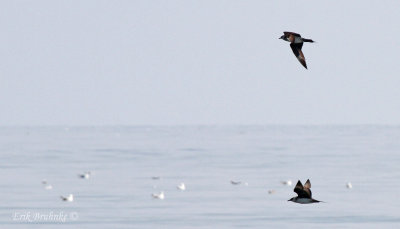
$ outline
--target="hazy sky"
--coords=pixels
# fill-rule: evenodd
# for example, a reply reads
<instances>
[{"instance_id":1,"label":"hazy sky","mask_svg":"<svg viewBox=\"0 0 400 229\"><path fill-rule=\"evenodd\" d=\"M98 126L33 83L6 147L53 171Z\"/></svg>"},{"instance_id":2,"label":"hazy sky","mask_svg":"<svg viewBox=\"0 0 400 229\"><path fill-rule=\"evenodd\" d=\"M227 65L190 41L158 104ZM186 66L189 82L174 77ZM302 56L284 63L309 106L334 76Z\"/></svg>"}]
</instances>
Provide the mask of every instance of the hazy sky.
<instances>
[{"instance_id":1,"label":"hazy sky","mask_svg":"<svg viewBox=\"0 0 400 229\"><path fill-rule=\"evenodd\" d=\"M400 12L400 1L264 1L225 0L197 1L184 0L178 1L103 1L97 0L67 1L16 1L10 0L0 2L0 67L0 125L39 125L188 124L400 124ZM279 39L283 31L293 31L318 42L313 44L306 43L303 48L309 70L304 69L292 53L288 43Z\"/></svg>"}]
</instances>

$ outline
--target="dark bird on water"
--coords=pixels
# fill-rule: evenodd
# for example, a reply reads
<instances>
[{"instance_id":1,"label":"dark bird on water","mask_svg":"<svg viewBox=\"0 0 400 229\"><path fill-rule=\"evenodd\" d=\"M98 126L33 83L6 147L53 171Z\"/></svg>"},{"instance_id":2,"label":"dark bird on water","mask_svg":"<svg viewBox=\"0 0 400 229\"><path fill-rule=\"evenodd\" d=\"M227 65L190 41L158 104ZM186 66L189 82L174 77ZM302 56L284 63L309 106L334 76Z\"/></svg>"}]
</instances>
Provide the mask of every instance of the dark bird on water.
<instances>
[{"instance_id":1,"label":"dark bird on water","mask_svg":"<svg viewBox=\"0 0 400 229\"><path fill-rule=\"evenodd\" d=\"M288 200L296 203L305 204L322 202L324 201L319 201L312 198L312 193L310 189L311 188L311 184L309 178L303 186L300 180L297 183L294 189L294 192L299 196L295 197L294 197Z\"/></svg>"},{"instance_id":2,"label":"dark bird on water","mask_svg":"<svg viewBox=\"0 0 400 229\"><path fill-rule=\"evenodd\" d=\"M301 35L293 32L284 32L284 36L283 34L279 39L282 39L291 43L290 46L294 54L301 64L307 69L307 67L304 55L301 49L302 49L303 44L304 42L308 42L312 43L315 42L311 39L302 38Z\"/></svg>"}]
</instances>

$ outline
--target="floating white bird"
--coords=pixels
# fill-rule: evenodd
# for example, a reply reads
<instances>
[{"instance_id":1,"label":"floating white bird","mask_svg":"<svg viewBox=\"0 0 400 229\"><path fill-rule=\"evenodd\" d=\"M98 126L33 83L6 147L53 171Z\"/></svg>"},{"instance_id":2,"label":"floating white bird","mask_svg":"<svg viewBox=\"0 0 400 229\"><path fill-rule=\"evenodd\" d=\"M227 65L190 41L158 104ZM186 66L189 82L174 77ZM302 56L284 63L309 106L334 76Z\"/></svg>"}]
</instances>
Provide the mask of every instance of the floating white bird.
<instances>
[{"instance_id":1,"label":"floating white bird","mask_svg":"<svg viewBox=\"0 0 400 229\"><path fill-rule=\"evenodd\" d=\"M165 197L164 192L162 191L158 194L154 194L153 192L152 197L156 199L161 199L162 201Z\"/></svg>"},{"instance_id":2,"label":"floating white bird","mask_svg":"<svg viewBox=\"0 0 400 229\"><path fill-rule=\"evenodd\" d=\"M82 173L84 174L78 174L78 177L82 179L89 179L91 175L91 172L89 171L87 172Z\"/></svg>"},{"instance_id":3,"label":"floating white bird","mask_svg":"<svg viewBox=\"0 0 400 229\"><path fill-rule=\"evenodd\" d=\"M347 181L346 186L348 189L352 189L352 185L349 181L348 183Z\"/></svg>"},{"instance_id":4,"label":"floating white bird","mask_svg":"<svg viewBox=\"0 0 400 229\"><path fill-rule=\"evenodd\" d=\"M74 198L73 195L74 194L69 194L69 195L65 197L63 196L61 196L61 199L64 201L68 202L72 202Z\"/></svg>"},{"instance_id":5,"label":"floating white bird","mask_svg":"<svg viewBox=\"0 0 400 229\"><path fill-rule=\"evenodd\" d=\"M42 183L44 185L44 189L49 190L51 190L53 188L51 184L50 184L45 180L43 180Z\"/></svg>"},{"instance_id":6,"label":"floating white bird","mask_svg":"<svg viewBox=\"0 0 400 229\"><path fill-rule=\"evenodd\" d=\"M288 181L281 181L282 184L287 186L291 186L292 185L292 181L290 180L286 180Z\"/></svg>"},{"instance_id":7,"label":"floating white bird","mask_svg":"<svg viewBox=\"0 0 400 229\"><path fill-rule=\"evenodd\" d=\"M180 183L177 187L177 189L178 189L182 191L183 191L187 188L186 187L184 183Z\"/></svg>"},{"instance_id":8,"label":"floating white bird","mask_svg":"<svg viewBox=\"0 0 400 229\"><path fill-rule=\"evenodd\" d=\"M52 185L48 184L47 185L46 184L44 188L47 190L51 190L53 188Z\"/></svg>"}]
</instances>

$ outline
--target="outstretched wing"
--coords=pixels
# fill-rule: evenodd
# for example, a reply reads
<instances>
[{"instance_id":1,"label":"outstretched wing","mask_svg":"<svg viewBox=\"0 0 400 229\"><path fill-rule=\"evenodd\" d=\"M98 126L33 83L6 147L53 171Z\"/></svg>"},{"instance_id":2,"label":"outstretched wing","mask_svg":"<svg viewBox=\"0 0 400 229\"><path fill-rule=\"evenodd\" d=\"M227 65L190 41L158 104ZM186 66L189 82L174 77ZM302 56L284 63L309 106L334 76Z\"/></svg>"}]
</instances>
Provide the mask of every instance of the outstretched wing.
<instances>
[{"instance_id":1,"label":"outstretched wing","mask_svg":"<svg viewBox=\"0 0 400 229\"><path fill-rule=\"evenodd\" d=\"M291 47L294 54L301 64L307 69L307 67L304 55L301 49L302 49L303 43L291 43L290 46Z\"/></svg>"},{"instance_id":2,"label":"outstretched wing","mask_svg":"<svg viewBox=\"0 0 400 229\"><path fill-rule=\"evenodd\" d=\"M294 189L294 192L298 194L300 193L298 192L302 192L303 188L303 186L300 180L299 179Z\"/></svg>"},{"instance_id":3,"label":"outstretched wing","mask_svg":"<svg viewBox=\"0 0 400 229\"><path fill-rule=\"evenodd\" d=\"M290 32L284 32L285 38L286 36L289 42L293 42L296 40L296 36L297 37L301 38L301 35L296 33Z\"/></svg>"},{"instance_id":4,"label":"outstretched wing","mask_svg":"<svg viewBox=\"0 0 400 229\"><path fill-rule=\"evenodd\" d=\"M304 185L304 188L310 189L311 187L311 183L309 179L308 179Z\"/></svg>"},{"instance_id":5,"label":"outstretched wing","mask_svg":"<svg viewBox=\"0 0 400 229\"><path fill-rule=\"evenodd\" d=\"M311 187L311 183L309 179L308 179L304 185L304 191L308 193L310 198L312 197Z\"/></svg>"},{"instance_id":6,"label":"outstretched wing","mask_svg":"<svg viewBox=\"0 0 400 229\"><path fill-rule=\"evenodd\" d=\"M289 32L285 31L286 32L283 32L286 36L291 35L292 35L296 36L301 37L301 35L293 32Z\"/></svg>"},{"instance_id":7,"label":"outstretched wing","mask_svg":"<svg viewBox=\"0 0 400 229\"><path fill-rule=\"evenodd\" d=\"M311 193L310 189L303 187L302 183L299 181L301 180L299 180L294 189L294 192L297 193L299 198L311 198Z\"/></svg>"}]
</instances>

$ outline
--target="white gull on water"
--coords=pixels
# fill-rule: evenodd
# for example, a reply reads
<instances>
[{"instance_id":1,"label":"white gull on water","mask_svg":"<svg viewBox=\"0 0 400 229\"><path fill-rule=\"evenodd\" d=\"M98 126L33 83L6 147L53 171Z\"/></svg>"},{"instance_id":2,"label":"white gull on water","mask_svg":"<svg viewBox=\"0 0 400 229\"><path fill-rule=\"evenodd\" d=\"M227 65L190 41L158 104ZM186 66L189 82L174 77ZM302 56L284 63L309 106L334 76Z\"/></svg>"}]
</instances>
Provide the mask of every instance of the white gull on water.
<instances>
[{"instance_id":1,"label":"white gull on water","mask_svg":"<svg viewBox=\"0 0 400 229\"><path fill-rule=\"evenodd\" d=\"M292 185L292 181L291 180L287 180L285 181L281 181L282 184L287 186L291 186Z\"/></svg>"},{"instance_id":2,"label":"white gull on water","mask_svg":"<svg viewBox=\"0 0 400 229\"><path fill-rule=\"evenodd\" d=\"M45 188L43 189L50 190L53 188L51 184L50 184L45 180L43 180L42 183L44 187Z\"/></svg>"},{"instance_id":3,"label":"white gull on water","mask_svg":"<svg viewBox=\"0 0 400 229\"><path fill-rule=\"evenodd\" d=\"M69 194L69 195L65 197L66 196L61 196L61 199L64 201L68 202L72 202L74 199L73 194Z\"/></svg>"},{"instance_id":4,"label":"white gull on water","mask_svg":"<svg viewBox=\"0 0 400 229\"><path fill-rule=\"evenodd\" d=\"M346 186L348 189L352 189L352 185L351 182L347 182L346 185Z\"/></svg>"},{"instance_id":5,"label":"white gull on water","mask_svg":"<svg viewBox=\"0 0 400 229\"><path fill-rule=\"evenodd\" d=\"M162 201L165 197L164 192L163 191L159 192L161 193L155 194L153 192L152 197L156 199L161 199Z\"/></svg>"},{"instance_id":6,"label":"white gull on water","mask_svg":"<svg viewBox=\"0 0 400 229\"><path fill-rule=\"evenodd\" d=\"M78 174L78 177L84 179L89 179L92 173L89 171L87 172L82 173L84 174Z\"/></svg>"},{"instance_id":7,"label":"white gull on water","mask_svg":"<svg viewBox=\"0 0 400 229\"><path fill-rule=\"evenodd\" d=\"M187 188L186 187L184 183L180 183L177 187L179 190L183 191Z\"/></svg>"}]
</instances>

